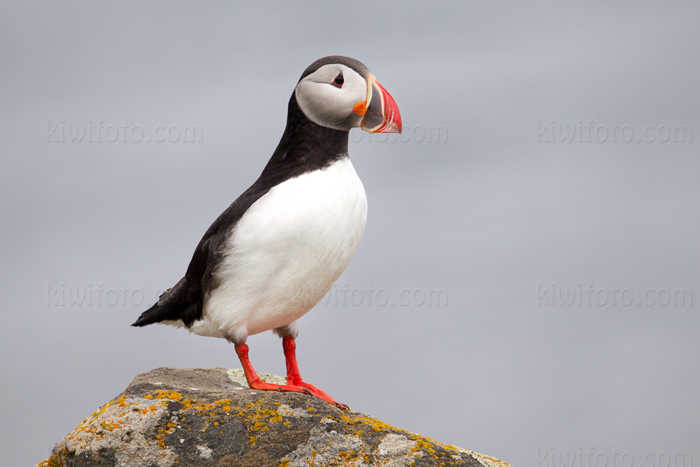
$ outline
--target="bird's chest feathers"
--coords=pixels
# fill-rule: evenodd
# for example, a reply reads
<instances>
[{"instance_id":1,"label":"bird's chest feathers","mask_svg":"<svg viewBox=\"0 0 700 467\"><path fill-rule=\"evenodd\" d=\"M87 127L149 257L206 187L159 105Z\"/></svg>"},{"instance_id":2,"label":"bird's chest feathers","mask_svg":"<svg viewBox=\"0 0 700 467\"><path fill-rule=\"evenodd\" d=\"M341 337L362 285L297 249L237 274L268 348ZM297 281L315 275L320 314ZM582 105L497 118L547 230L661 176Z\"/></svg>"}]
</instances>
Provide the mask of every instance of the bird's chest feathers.
<instances>
[{"instance_id":1,"label":"bird's chest feathers","mask_svg":"<svg viewBox=\"0 0 700 467\"><path fill-rule=\"evenodd\" d=\"M305 303L322 298L350 262L361 241L366 223L367 205L364 189L349 159L345 158L323 169L310 172L286 181L273 188L250 208L237 224L229 240L229 247L221 274L224 281L230 281L260 299L259 293L271 300Z\"/></svg>"},{"instance_id":2,"label":"bird's chest feathers","mask_svg":"<svg viewBox=\"0 0 700 467\"><path fill-rule=\"evenodd\" d=\"M364 189L348 157L322 169L306 173L277 185L252 205L234 227L227 242L223 261L215 272L219 285L205 296L205 321L214 326L203 331L219 330L230 335L251 335L291 323L313 308L330 289L350 262L361 241L366 223L367 205Z\"/></svg>"},{"instance_id":3,"label":"bird's chest feathers","mask_svg":"<svg viewBox=\"0 0 700 467\"><path fill-rule=\"evenodd\" d=\"M275 256L281 258L292 255L299 261L298 255L311 255L321 261L325 255L341 255L351 248L353 253L363 234L366 220L367 206L364 189L349 159L345 158L323 169L310 172L286 181L273 188L252 206L239 222L232 237L234 250L254 245L255 249Z\"/></svg>"}]
</instances>

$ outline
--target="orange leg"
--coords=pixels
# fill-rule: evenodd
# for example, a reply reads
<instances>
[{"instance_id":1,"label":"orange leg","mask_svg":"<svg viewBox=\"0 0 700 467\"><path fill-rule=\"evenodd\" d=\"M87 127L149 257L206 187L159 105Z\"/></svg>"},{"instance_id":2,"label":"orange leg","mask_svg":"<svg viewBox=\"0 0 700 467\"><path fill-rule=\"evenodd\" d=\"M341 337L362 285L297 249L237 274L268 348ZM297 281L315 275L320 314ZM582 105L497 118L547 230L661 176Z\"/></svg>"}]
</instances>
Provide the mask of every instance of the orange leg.
<instances>
[{"instance_id":1,"label":"orange leg","mask_svg":"<svg viewBox=\"0 0 700 467\"><path fill-rule=\"evenodd\" d=\"M303 381L299 371L296 356L296 346L294 338L287 336L283 337L283 347L286 361L287 373L287 384L296 387L300 387L305 389L311 394L343 410L350 408L346 405L338 402L328 395L328 394L312 385Z\"/></svg>"},{"instance_id":2,"label":"orange leg","mask_svg":"<svg viewBox=\"0 0 700 467\"><path fill-rule=\"evenodd\" d=\"M268 383L261 381L259 377L253 368L248 356L249 352L249 348L247 344L235 344L235 350L241 362L248 384L251 389L266 390L271 390L283 392L293 392L311 394L311 392L303 387L290 384L282 385Z\"/></svg>"}]
</instances>

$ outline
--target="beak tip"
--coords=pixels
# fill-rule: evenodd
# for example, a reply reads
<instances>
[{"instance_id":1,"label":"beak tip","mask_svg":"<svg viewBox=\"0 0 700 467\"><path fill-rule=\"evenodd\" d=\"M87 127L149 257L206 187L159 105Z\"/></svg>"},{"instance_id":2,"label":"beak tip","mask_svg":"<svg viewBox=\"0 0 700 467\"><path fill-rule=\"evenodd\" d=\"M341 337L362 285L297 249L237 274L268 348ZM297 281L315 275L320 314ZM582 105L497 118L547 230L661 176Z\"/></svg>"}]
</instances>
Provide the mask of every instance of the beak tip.
<instances>
[{"instance_id":1,"label":"beak tip","mask_svg":"<svg viewBox=\"0 0 700 467\"><path fill-rule=\"evenodd\" d=\"M366 107L369 112L366 113L361 125L362 129L371 133L402 133L402 119L397 105L393 98L379 82L371 74L368 81L368 98L366 102ZM372 97L377 95L378 98Z\"/></svg>"}]
</instances>

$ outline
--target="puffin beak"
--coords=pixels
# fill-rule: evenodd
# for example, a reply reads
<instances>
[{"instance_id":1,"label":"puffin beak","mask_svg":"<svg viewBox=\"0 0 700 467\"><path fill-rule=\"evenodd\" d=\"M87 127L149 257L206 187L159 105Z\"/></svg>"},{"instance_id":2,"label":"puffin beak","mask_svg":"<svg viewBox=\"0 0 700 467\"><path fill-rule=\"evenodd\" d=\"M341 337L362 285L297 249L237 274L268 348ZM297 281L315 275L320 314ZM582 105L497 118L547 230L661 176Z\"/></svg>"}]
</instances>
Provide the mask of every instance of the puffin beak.
<instances>
[{"instance_id":1,"label":"puffin beak","mask_svg":"<svg viewBox=\"0 0 700 467\"><path fill-rule=\"evenodd\" d=\"M397 105L392 97L380 83L376 79L372 73L367 79L367 98L365 102L360 102L354 106L354 112L359 115L364 115L361 125L362 130L372 133L400 133L402 129L402 125L401 116Z\"/></svg>"}]
</instances>

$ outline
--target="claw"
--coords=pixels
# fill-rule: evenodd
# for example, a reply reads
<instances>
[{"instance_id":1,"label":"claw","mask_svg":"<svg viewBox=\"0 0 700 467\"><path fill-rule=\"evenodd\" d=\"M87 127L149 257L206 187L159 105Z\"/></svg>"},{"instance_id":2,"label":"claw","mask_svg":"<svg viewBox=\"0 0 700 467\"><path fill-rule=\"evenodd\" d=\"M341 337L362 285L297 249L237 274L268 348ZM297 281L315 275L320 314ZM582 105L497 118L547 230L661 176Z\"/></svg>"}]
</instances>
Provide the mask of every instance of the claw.
<instances>
[{"instance_id":1,"label":"claw","mask_svg":"<svg viewBox=\"0 0 700 467\"><path fill-rule=\"evenodd\" d=\"M333 404L338 408L342 410L349 410L349 407L345 404L341 403L337 401L333 401Z\"/></svg>"}]
</instances>

